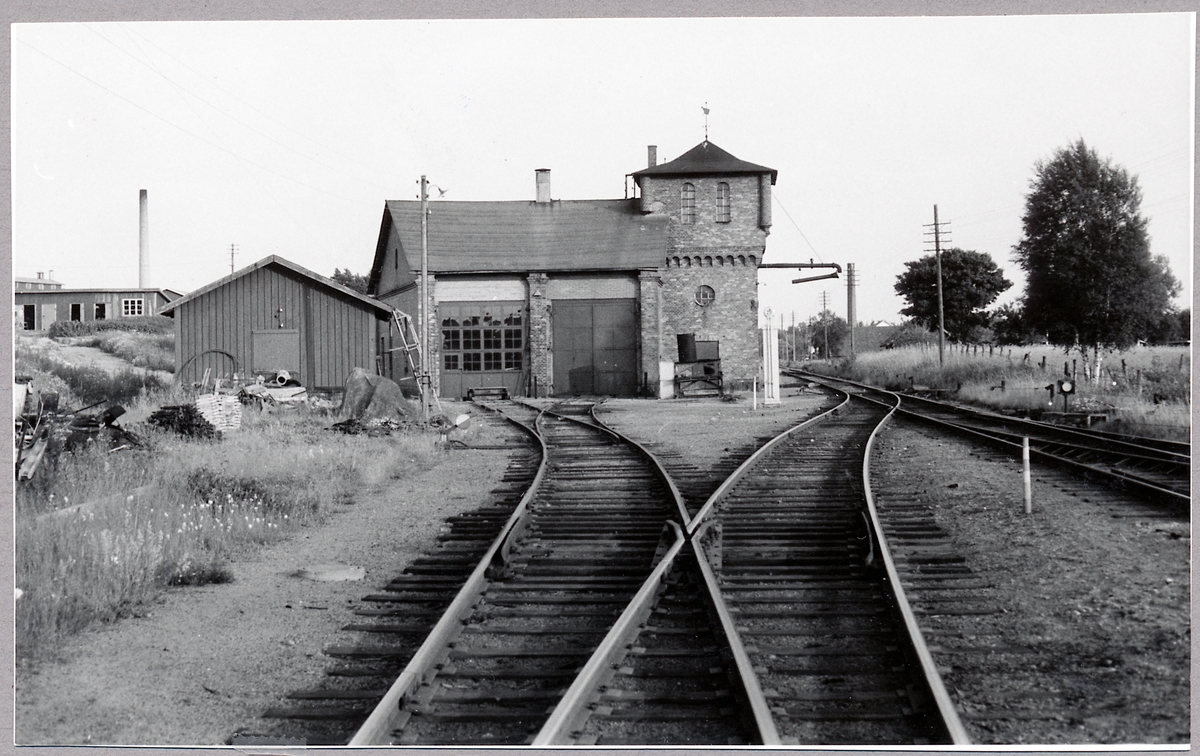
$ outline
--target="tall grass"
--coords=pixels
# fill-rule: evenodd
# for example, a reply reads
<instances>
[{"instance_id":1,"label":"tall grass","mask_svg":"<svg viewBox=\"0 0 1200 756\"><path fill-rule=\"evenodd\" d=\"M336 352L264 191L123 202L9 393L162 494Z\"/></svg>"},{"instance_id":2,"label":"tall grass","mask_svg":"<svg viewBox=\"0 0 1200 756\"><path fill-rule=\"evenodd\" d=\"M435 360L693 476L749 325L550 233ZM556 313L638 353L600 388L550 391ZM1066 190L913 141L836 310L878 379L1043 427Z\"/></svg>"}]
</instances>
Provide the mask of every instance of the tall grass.
<instances>
[{"instance_id":1,"label":"tall grass","mask_svg":"<svg viewBox=\"0 0 1200 756\"><path fill-rule=\"evenodd\" d=\"M937 347L925 345L859 354L854 360L812 367L883 388L902 390L917 386L951 393L956 400L984 407L1038 416L1049 410L1060 411L1065 407L1061 395L1052 398L1047 387L1067 375L1076 379L1076 394L1070 398L1069 409L1107 415L1109 429L1139 434L1185 439L1190 427L1190 350L1186 347L1141 347L1104 354L1097 380L1085 379L1079 356L1048 345L998 348L948 345L940 366Z\"/></svg>"},{"instance_id":2,"label":"tall grass","mask_svg":"<svg viewBox=\"0 0 1200 756\"><path fill-rule=\"evenodd\" d=\"M16 605L17 654L23 658L39 656L65 636L98 621L107 621L133 612L171 586L231 580L230 562L249 549L271 542L298 525L320 521L339 503L349 502L360 492L434 463L437 453L429 436L349 437L326 430L330 417L299 410L282 416L248 414L243 428L216 442L191 440L139 426L153 450L106 454L96 449L60 456L52 472L18 488L16 504L16 584L23 592Z\"/></svg>"},{"instance_id":3,"label":"tall grass","mask_svg":"<svg viewBox=\"0 0 1200 756\"><path fill-rule=\"evenodd\" d=\"M174 333L152 333L121 331L108 331L79 339L77 345L94 347L128 362L133 366L168 372L173 372L175 368Z\"/></svg>"},{"instance_id":4,"label":"tall grass","mask_svg":"<svg viewBox=\"0 0 1200 756\"><path fill-rule=\"evenodd\" d=\"M14 351L14 372L19 375L28 375L34 378L34 387L40 391L54 391L60 394L60 406L78 408L100 402L127 404L152 393L166 391L171 388L171 381L144 370L132 367L111 371L96 366L72 364L59 356L53 345L18 338Z\"/></svg>"}]
</instances>

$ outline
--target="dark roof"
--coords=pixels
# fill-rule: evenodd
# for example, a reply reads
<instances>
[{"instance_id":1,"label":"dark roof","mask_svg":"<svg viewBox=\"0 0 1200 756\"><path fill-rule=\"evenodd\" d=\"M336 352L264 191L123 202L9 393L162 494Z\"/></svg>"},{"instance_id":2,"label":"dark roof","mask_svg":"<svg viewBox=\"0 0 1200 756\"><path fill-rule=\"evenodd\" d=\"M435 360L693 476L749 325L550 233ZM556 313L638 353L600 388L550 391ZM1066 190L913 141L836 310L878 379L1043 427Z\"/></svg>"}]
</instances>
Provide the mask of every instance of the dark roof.
<instances>
[{"instance_id":1,"label":"dark roof","mask_svg":"<svg viewBox=\"0 0 1200 756\"><path fill-rule=\"evenodd\" d=\"M762 174L769 173L773 185L777 177L777 170L741 160L706 140L674 160L641 170L632 174L636 181L644 176L653 176L728 175Z\"/></svg>"},{"instance_id":2,"label":"dark roof","mask_svg":"<svg viewBox=\"0 0 1200 756\"><path fill-rule=\"evenodd\" d=\"M353 290L332 280L276 255L271 255L229 275L215 281L180 298L170 302L159 310L157 314L168 314L178 307L259 269L270 266L284 268L310 280L314 283L326 287L387 314L391 314L391 308L378 300Z\"/></svg>"},{"instance_id":3,"label":"dark roof","mask_svg":"<svg viewBox=\"0 0 1200 756\"><path fill-rule=\"evenodd\" d=\"M659 268L667 250L667 218L642 214L635 200L559 200L545 203L530 201L466 202L438 201L429 204L428 255L430 272L502 272L628 270ZM420 201L387 201L378 254L372 269L372 282L377 281L385 245L382 238L392 224L397 232L410 270L419 270L421 263Z\"/></svg>"}]
</instances>

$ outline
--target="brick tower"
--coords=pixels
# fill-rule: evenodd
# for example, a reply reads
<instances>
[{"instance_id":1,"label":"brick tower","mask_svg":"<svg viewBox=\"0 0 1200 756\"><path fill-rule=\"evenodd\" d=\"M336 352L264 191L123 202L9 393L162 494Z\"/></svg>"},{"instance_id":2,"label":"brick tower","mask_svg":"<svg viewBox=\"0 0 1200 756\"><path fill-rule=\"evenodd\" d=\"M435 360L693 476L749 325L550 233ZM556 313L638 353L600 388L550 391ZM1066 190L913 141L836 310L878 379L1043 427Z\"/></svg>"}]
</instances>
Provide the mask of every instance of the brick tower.
<instances>
[{"instance_id":1,"label":"brick tower","mask_svg":"<svg viewBox=\"0 0 1200 756\"><path fill-rule=\"evenodd\" d=\"M733 388L748 387L758 370L760 346L757 325L757 267L761 263L771 223L771 189L778 171L739 159L706 140L673 161L656 165L656 147L649 148L649 167L631 174L640 190L642 213L668 215L668 251L660 272L662 284L659 313L660 359L678 361L675 334L693 333L698 341L718 341L726 385Z\"/></svg>"}]
</instances>

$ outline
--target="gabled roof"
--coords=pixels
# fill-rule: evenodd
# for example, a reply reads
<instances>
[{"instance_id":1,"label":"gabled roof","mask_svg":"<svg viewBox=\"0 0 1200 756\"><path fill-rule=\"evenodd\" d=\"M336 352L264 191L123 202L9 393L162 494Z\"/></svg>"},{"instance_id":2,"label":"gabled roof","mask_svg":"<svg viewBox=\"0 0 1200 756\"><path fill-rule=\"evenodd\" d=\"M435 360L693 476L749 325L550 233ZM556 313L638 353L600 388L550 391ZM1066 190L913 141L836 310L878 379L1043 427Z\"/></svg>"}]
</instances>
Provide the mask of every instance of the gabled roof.
<instances>
[{"instance_id":1,"label":"gabled roof","mask_svg":"<svg viewBox=\"0 0 1200 756\"><path fill-rule=\"evenodd\" d=\"M777 178L777 170L741 160L706 140L681 156L671 161L635 172L631 175L637 180L644 176L667 177L699 175L720 176L725 175L770 174L773 185Z\"/></svg>"},{"instance_id":2,"label":"gabled roof","mask_svg":"<svg viewBox=\"0 0 1200 756\"><path fill-rule=\"evenodd\" d=\"M630 270L659 268L667 250L667 218L643 215L634 200L558 200L544 203L529 201L473 202L437 201L429 205L428 240L429 269L433 273ZM381 236L371 274L371 286L376 286L386 250L386 234L394 227L410 271L421 268L421 204L416 201L386 201Z\"/></svg>"},{"instance_id":3,"label":"gabled roof","mask_svg":"<svg viewBox=\"0 0 1200 756\"><path fill-rule=\"evenodd\" d=\"M378 300L355 291L332 280L276 255L271 255L171 302L160 309L157 314L169 315L176 308L257 270L270 266L283 268L311 280L316 283L376 309L386 314L391 314L391 308Z\"/></svg>"}]
</instances>

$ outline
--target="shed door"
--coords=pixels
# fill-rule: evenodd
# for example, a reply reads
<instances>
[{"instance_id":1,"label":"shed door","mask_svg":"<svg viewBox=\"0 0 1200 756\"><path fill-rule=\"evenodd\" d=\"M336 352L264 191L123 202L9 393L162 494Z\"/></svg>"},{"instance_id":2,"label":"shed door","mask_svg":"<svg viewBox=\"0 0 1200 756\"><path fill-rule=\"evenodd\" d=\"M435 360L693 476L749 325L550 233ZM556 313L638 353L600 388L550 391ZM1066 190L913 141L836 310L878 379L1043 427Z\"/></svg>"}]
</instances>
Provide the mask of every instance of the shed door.
<instances>
[{"instance_id":1,"label":"shed door","mask_svg":"<svg viewBox=\"0 0 1200 756\"><path fill-rule=\"evenodd\" d=\"M301 365L300 356L300 334L298 329L257 330L252 332L252 373L272 373L285 369L295 377L299 377Z\"/></svg>"},{"instance_id":2,"label":"shed door","mask_svg":"<svg viewBox=\"0 0 1200 756\"><path fill-rule=\"evenodd\" d=\"M613 300L556 300L553 304L553 334L554 390L555 394L633 396L637 388L637 347L639 331L637 320L637 302L633 299Z\"/></svg>"}]
</instances>

